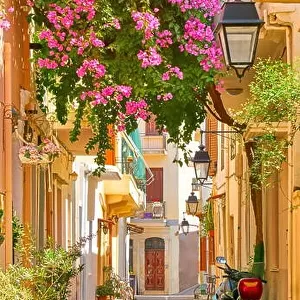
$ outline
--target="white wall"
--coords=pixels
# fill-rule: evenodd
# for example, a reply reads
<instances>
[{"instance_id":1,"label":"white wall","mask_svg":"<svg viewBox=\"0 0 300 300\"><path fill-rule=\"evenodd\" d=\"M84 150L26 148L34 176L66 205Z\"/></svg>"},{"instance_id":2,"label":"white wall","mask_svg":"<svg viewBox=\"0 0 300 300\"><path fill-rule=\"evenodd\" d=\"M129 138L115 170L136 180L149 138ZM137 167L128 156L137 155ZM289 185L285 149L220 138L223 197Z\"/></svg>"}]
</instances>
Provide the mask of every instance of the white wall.
<instances>
[{"instance_id":1,"label":"white wall","mask_svg":"<svg viewBox=\"0 0 300 300\"><path fill-rule=\"evenodd\" d=\"M102 218L102 210L100 202L100 191L99 189L101 184L95 179L87 175L89 165L83 162L85 158L81 157L76 157L74 164L74 170L79 175L76 184L76 209L78 214L80 209L82 212L82 217L78 216L78 223L77 223L79 233L83 236L87 236L96 233L98 228L98 218ZM82 252L83 253L81 263L84 263L84 269L81 276L81 299L94 299L95 295L95 288L97 284L97 258L98 252L97 237L94 237L93 239L87 242ZM78 241L79 236L77 236Z\"/></svg>"}]
</instances>

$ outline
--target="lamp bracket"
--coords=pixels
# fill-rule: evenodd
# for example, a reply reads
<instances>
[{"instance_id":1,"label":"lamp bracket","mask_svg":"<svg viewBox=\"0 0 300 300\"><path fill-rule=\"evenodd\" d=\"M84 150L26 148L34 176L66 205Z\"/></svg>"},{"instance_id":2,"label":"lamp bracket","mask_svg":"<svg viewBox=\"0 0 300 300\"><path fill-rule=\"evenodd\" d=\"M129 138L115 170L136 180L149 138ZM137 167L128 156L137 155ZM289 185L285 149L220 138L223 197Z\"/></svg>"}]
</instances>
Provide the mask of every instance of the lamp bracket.
<instances>
[{"instance_id":1,"label":"lamp bracket","mask_svg":"<svg viewBox=\"0 0 300 300\"><path fill-rule=\"evenodd\" d=\"M240 82L241 82L241 80L244 76L246 71L250 69L251 66L252 68L252 65L248 65L247 67L243 68L236 68L233 66L231 66L232 70L233 68L235 72L237 77L238 77Z\"/></svg>"},{"instance_id":2,"label":"lamp bracket","mask_svg":"<svg viewBox=\"0 0 300 300\"><path fill-rule=\"evenodd\" d=\"M227 130L229 131L223 130L218 130L220 131L216 130L201 130L201 133L238 133L237 131L233 130Z\"/></svg>"},{"instance_id":3,"label":"lamp bracket","mask_svg":"<svg viewBox=\"0 0 300 300\"><path fill-rule=\"evenodd\" d=\"M4 105L4 111L3 113L4 119L9 119L12 121L12 125L13 131L18 124L18 120L21 119L21 116L18 110L12 105Z\"/></svg>"}]
</instances>

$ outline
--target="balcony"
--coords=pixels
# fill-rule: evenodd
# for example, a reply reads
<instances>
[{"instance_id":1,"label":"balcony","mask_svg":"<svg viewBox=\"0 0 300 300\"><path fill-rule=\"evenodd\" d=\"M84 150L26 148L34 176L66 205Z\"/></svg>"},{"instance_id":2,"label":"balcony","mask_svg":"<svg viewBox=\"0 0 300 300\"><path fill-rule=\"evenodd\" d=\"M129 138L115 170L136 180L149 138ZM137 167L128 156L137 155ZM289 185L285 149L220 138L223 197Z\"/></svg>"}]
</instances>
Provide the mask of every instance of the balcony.
<instances>
[{"instance_id":1,"label":"balcony","mask_svg":"<svg viewBox=\"0 0 300 300\"><path fill-rule=\"evenodd\" d=\"M165 218L165 202L147 202L146 205L145 209L143 212L139 212L134 218L135 220L139 219L143 219L144 221L151 220L164 220Z\"/></svg>"},{"instance_id":2,"label":"balcony","mask_svg":"<svg viewBox=\"0 0 300 300\"><path fill-rule=\"evenodd\" d=\"M127 174L123 174L121 179L116 185L116 182L111 180L103 181L103 187L104 193L106 197L106 202L108 206L111 215L117 215L120 217L126 217L133 216L139 208L144 198L143 193L137 186L132 176Z\"/></svg>"},{"instance_id":3,"label":"balcony","mask_svg":"<svg viewBox=\"0 0 300 300\"><path fill-rule=\"evenodd\" d=\"M137 160L132 157L130 159L128 156L127 160L122 159L118 158L116 160L116 166L120 171L122 174L131 175L136 185L139 189L145 193L146 191L146 179L140 179L138 176L138 168L139 168Z\"/></svg>"},{"instance_id":4,"label":"balcony","mask_svg":"<svg viewBox=\"0 0 300 300\"><path fill-rule=\"evenodd\" d=\"M143 154L148 155L166 155L167 153L167 136L163 134L163 135L154 134L152 135L141 133L142 147Z\"/></svg>"}]
</instances>

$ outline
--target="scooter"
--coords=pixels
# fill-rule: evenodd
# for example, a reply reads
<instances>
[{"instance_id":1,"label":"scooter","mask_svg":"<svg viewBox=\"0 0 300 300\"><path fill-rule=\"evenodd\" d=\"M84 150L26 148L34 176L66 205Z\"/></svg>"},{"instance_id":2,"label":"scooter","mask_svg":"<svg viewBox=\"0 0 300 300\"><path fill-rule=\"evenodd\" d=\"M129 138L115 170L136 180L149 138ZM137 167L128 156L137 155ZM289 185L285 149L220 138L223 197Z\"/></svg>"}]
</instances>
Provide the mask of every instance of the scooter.
<instances>
[{"instance_id":1,"label":"scooter","mask_svg":"<svg viewBox=\"0 0 300 300\"><path fill-rule=\"evenodd\" d=\"M263 282L266 283L266 281L259 278L252 273L239 271L230 267L227 263L226 258L220 256L216 258L216 262L225 266L216 265L218 268L223 270L225 274L222 277L226 279L221 283L216 292L216 299L229 300L260 300L263 292Z\"/></svg>"}]
</instances>

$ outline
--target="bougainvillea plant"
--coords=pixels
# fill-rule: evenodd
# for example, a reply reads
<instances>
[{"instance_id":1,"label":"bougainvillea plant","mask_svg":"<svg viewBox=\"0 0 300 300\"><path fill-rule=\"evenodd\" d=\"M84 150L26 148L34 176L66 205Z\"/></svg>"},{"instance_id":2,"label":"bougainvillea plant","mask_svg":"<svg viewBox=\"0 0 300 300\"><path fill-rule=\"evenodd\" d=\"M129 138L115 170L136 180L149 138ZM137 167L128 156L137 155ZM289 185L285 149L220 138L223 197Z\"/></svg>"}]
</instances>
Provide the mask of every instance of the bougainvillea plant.
<instances>
[{"instance_id":1,"label":"bougainvillea plant","mask_svg":"<svg viewBox=\"0 0 300 300\"><path fill-rule=\"evenodd\" d=\"M57 119L63 124L67 122L69 110L74 110L76 117L70 137L71 141L77 140L80 133L81 121L87 118L94 134L86 146L86 151L97 149L96 162L99 166L99 173L103 168L105 161L105 151L111 147L109 127L119 131L125 130L129 132L136 128L138 119L148 120L150 114L156 115L156 123L160 131L167 131L170 137L169 142L174 142L182 150L190 140L193 132L205 118L204 104L206 100L208 84L215 82L222 65L220 60L221 51L216 44L213 32L213 18L220 10L219 0L80 0L69 1L28 0L28 5L32 7L32 12L29 16L30 20L35 22L35 41L41 44L40 50L35 52L35 59L37 66L37 96L47 111L47 103L43 100L46 93L51 96L56 108Z\"/></svg>"},{"instance_id":2,"label":"bougainvillea plant","mask_svg":"<svg viewBox=\"0 0 300 300\"><path fill-rule=\"evenodd\" d=\"M7 17L8 17L8 14L12 14L14 12L14 8L12 7L11 7L6 10L1 7L4 7L4 3L0 2L0 29L6 30L6 31L10 29L11 25L11 24Z\"/></svg>"}]
</instances>

